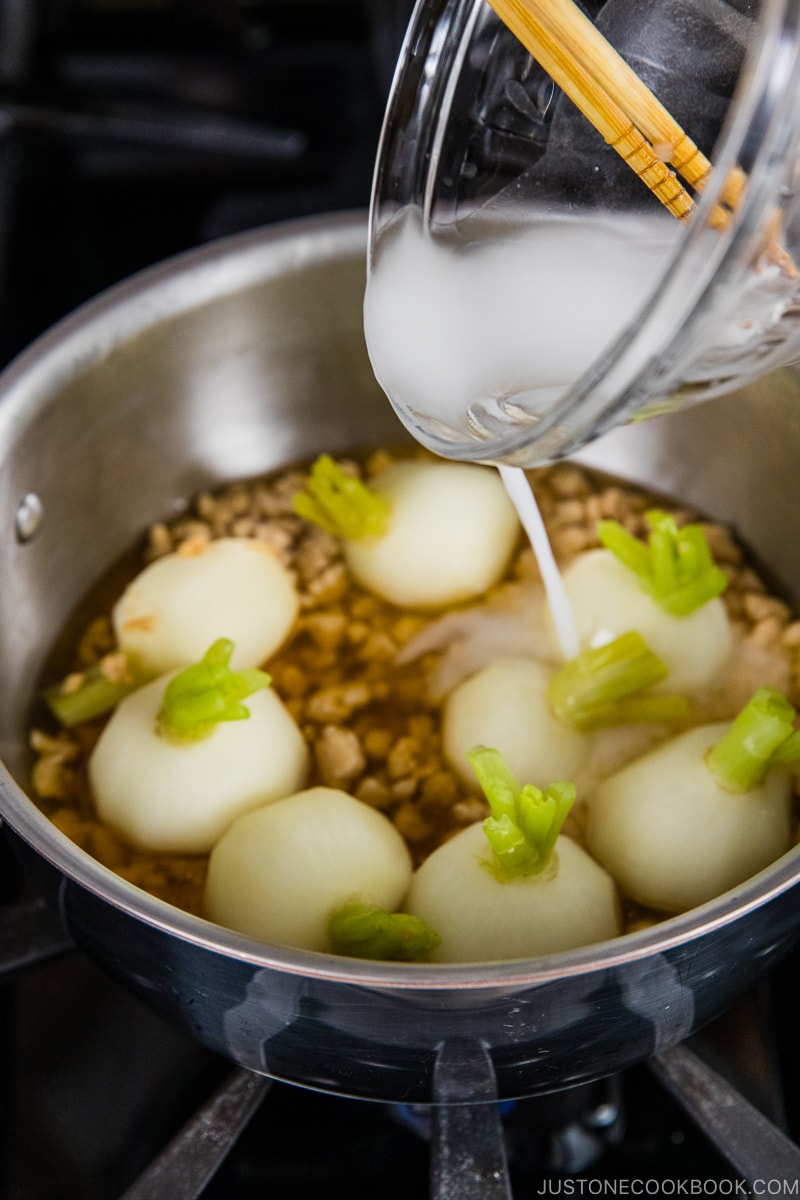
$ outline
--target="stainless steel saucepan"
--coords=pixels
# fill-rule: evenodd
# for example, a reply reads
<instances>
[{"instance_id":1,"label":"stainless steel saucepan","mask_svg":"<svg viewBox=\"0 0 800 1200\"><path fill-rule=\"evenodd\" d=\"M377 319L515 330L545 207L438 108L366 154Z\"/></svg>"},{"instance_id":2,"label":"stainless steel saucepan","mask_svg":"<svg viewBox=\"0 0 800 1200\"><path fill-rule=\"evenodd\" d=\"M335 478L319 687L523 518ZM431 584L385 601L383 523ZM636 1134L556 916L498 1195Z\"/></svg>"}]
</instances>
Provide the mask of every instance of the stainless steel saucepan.
<instances>
[{"instance_id":1,"label":"stainless steel saucepan","mask_svg":"<svg viewBox=\"0 0 800 1200\"><path fill-rule=\"evenodd\" d=\"M253 1071L336 1093L386 1100L430 1101L438 1070L438 1098L480 1098L441 1084L453 1062L483 1062L494 1073L499 1097L533 1095L614 1072L679 1042L731 1002L790 947L800 930L800 853L793 851L753 880L695 911L610 943L538 960L472 966L398 965L355 961L260 944L161 903L107 871L60 834L30 801L25 723L40 670L53 639L85 590L154 519L171 515L196 491L313 455L396 441L402 433L368 366L360 328L366 237L362 215L311 219L228 240L150 270L85 307L31 347L0 377L0 749L0 813L28 868L36 873L73 940L127 986L215 1050ZM791 594L800 594L800 382L791 374L767 379L738 395L602 439L585 455L592 463L677 496L736 527Z\"/></svg>"}]
</instances>

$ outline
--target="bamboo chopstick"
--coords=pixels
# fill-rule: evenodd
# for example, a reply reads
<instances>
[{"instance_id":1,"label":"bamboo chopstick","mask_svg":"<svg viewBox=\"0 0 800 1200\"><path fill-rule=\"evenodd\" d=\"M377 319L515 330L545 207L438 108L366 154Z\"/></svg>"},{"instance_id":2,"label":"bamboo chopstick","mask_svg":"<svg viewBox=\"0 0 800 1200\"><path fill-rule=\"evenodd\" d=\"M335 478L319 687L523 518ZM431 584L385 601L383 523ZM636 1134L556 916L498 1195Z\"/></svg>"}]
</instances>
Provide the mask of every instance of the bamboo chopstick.
<instances>
[{"instance_id":1,"label":"bamboo chopstick","mask_svg":"<svg viewBox=\"0 0 800 1200\"><path fill-rule=\"evenodd\" d=\"M536 0L489 0L497 15L598 130L606 142L614 148L664 205L679 219L684 219L693 208L693 200L676 177L657 156L645 138L623 111L598 84L558 31L557 37L540 21L533 9Z\"/></svg>"},{"instance_id":2,"label":"bamboo chopstick","mask_svg":"<svg viewBox=\"0 0 800 1200\"><path fill-rule=\"evenodd\" d=\"M679 172L690 186L701 192L710 177L712 165L688 135L573 0L487 0L497 15L602 135L674 216L683 221L693 211L694 201L674 171ZM747 184L747 174L738 166L727 174L719 200L709 213L708 224L719 231L726 228ZM790 278L798 277L798 268L780 243L780 214L776 212L777 228L766 233L762 256Z\"/></svg>"},{"instance_id":3,"label":"bamboo chopstick","mask_svg":"<svg viewBox=\"0 0 800 1200\"><path fill-rule=\"evenodd\" d=\"M677 218L684 220L694 207L694 202L673 171L664 164L671 163L690 185L701 191L709 176L712 166L682 128L585 15L569 0L488 0L497 15L642 180ZM738 168L727 178L721 199L728 208L717 205L710 216L713 225L724 228L747 180Z\"/></svg>"},{"instance_id":4,"label":"bamboo chopstick","mask_svg":"<svg viewBox=\"0 0 800 1200\"><path fill-rule=\"evenodd\" d=\"M663 105L595 26L571 0L524 0L524 6L542 27L568 48L569 52L595 80L613 102L622 109L650 143L659 158L672 164L688 183L698 190L702 190L712 169L711 163ZM737 167L726 180L721 198L722 202L732 208L738 203L746 180L744 172Z\"/></svg>"}]
</instances>

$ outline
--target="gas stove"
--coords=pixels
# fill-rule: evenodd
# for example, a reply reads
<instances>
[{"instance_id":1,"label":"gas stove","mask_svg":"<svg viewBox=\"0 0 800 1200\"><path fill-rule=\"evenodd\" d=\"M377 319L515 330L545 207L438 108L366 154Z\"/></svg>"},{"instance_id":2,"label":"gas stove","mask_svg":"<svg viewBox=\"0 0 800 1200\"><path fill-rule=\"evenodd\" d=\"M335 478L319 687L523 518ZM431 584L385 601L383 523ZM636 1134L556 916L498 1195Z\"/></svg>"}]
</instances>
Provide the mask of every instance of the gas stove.
<instances>
[{"instance_id":1,"label":"gas stove","mask_svg":"<svg viewBox=\"0 0 800 1200\"><path fill-rule=\"evenodd\" d=\"M0 361L6 362L53 322L108 286L168 256L228 234L309 213L366 207L386 91L409 9L407 0L295 0L275 4L258 0L0 0ZM247 1076L163 1021L63 941L0 841L0 1195L6 1200L182 1200L274 1196L286 1200L450 1196L440 1168L442 1122L429 1109L333 1097ZM729 1095L709 1093L707 1078L687 1084L686 1063L667 1054L659 1063L550 1096L504 1104L499 1112L513 1195L737 1195L760 1191L717 1148L718 1130L709 1133L672 1097L676 1080L695 1105L729 1106ZM692 1050L774 1125L800 1141L800 951L796 951L759 986L692 1042ZM791 1193L792 1165L760 1178L762 1195ZM734 1115L728 1145L741 1151L747 1128ZM479 1144L485 1110L473 1112ZM471 1196L466 1175L453 1195Z\"/></svg>"},{"instance_id":2,"label":"gas stove","mask_svg":"<svg viewBox=\"0 0 800 1200\"><path fill-rule=\"evenodd\" d=\"M0 1194L7 1200L191 1200L250 1200L267 1195L299 1200L322 1196L352 1200L467 1197L577 1195L791 1195L800 1159L775 1128L800 1136L800 1041L795 1014L800 987L800 950L793 952L766 980L687 1044L649 1064L551 1095L502 1103L489 1117L485 1108L453 1110L475 1125L471 1144L478 1171L491 1147L487 1129L498 1116L509 1174L496 1191L472 1190L468 1176L436 1178L442 1138L453 1132L431 1108L333 1097L238 1071L151 1012L65 941L47 912L19 881L0 907L0 968L2 975L2 1140L0 1144ZM15 871L10 857L3 857L6 884ZM720 1150L720 1129L737 1166ZM707 1110L697 1120L683 1105ZM702 1077L692 1077L692 1064L701 1065ZM683 1101L672 1096L676 1079Z\"/></svg>"}]
</instances>

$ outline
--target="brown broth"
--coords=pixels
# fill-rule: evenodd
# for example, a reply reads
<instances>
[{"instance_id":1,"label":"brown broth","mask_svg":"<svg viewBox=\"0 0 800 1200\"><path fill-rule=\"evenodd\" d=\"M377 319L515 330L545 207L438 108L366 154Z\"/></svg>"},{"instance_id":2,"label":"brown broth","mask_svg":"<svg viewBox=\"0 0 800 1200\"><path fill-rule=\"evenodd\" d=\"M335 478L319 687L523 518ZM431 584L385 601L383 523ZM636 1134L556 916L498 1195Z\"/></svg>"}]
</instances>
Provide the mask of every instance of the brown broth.
<instances>
[{"instance_id":1,"label":"brown broth","mask_svg":"<svg viewBox=\"0 0 800 1200\"><path fill-rule=\"evenodd\" d=\"M216 493L198 496L183 516L152 528L137 551L126 554L86 597L55 643L42 685L83 670L114 648L109 611L129 581L148 562L192 539L225 536L258 537L270 542L296 576L302 611L290 640L268 662L273 687L295 717L312 749L309 783L340 787L384 812L402 833L417 864L451 835L489 813L483 798L465 786L443 757L440 731L441 703L429 695L429 679L439 656L432 652L401 666L395 661L398 651L437 617L400 610L357 587L347 573L337 541L294 515L290 499L303 483L303 472L289 469L268 478L230 484ZM176 906L199 914L207 858L154 854L134 849L94 817L85 763L104 722L96 721L70 731L59 731L42 709L33 715L33 785L43 810L64 833L117 874ZM638 536L646 533L645 515L654 498L642 490L567 463L529 473L559 564L597 545L595 526L599 517L617 519ZM712 552L731 580L724 599L739 637L786 659L790 701L799 704L800 627L783 601L771 594L749 558L724 526L706 525ZM486 599L501 602L504 591L536 582L538 574L531 550L521 539L507 576ZM632 905L626 911L627 929L658 918ZM362 466L370 475L393 456L381 450ZM658 507L672 510L681 521L698 517L658 498ZM579 809L566 831L580 837L581 822Z\"/></svg>"}]
</instances>

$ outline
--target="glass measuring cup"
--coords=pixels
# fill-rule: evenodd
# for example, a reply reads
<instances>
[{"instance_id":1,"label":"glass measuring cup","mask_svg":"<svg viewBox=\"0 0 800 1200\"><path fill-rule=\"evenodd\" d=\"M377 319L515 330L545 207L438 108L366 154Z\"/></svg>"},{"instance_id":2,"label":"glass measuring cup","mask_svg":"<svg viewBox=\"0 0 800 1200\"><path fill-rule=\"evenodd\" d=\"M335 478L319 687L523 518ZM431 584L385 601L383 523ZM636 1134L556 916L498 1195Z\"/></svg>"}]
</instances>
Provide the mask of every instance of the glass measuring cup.
<instances>
[{"instance_id":1,"label":"glass measuring cup","mask_svg":"<svg viewBox=\"0 0 800 1200\"><path fill-rule=\"evenodd\" d=\"M670 215L483 0L419 0L406 35L386 113L376 168L371 209L365 328L374 371L400 417L419 441L446 457L526 466L568 454L612 426L726 392L800 356L800 202L797 194L800 121L799 0L685 0L607 0L586 12L714 165L684 222ZM742 191L732 206L725 196L736 171Z\"/></svg>"}]
</instances>

